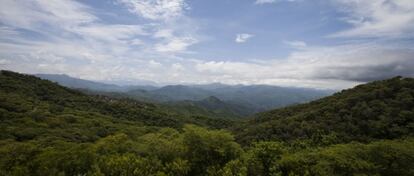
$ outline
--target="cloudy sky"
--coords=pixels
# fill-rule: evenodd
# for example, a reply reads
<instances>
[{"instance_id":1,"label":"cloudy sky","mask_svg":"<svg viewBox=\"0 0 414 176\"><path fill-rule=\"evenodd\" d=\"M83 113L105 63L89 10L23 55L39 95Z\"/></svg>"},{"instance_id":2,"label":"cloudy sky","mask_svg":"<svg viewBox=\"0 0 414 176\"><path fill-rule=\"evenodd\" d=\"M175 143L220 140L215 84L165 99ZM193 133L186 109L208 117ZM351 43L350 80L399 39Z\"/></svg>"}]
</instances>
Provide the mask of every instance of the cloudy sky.
<instances>
[{"instance_id":1,"label":"cloudy sky","mask_svg":"<svg viewBox=\"0 0 414 176\"><path fill-rule=\"evenodd\" d=\"M408 0L81 0L1 0L0 13L0 68L27 73L59 73L89 80L134 82L140 80L149 80L164 84L181 84L218 82L230 84L267 84L287 86L341 89L347 88L359 83L401 75L414 77L414 0Z\"/></svg>"}]
</instances>

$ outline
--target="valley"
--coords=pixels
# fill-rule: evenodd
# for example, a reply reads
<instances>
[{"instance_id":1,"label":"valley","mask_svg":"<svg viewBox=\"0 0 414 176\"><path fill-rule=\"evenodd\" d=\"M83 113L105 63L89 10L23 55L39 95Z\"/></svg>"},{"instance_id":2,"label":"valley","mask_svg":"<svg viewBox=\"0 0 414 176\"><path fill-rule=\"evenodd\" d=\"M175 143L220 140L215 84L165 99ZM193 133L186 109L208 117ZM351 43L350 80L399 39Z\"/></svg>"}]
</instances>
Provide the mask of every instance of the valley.
<instances>
[{"instance_id":1,"label":"valley","mask_svg":"<svg viewBox=\"0 0 414 176\"><path fill-rule=\"evenodd\" d=\"M33 76L7 71L1 71L0 78L0 135L0 175L81 175L264 175L345 175L349 174L384 175L413 175L414 147L413 133L414 115L414 79L398 77L382 81L377 81L339 92L318 100L259 113L246 118L227 118L196 115L185 108L199 103L211 109L230 108L216 97L210 97L200 101L184 100L171 105L143 102L129 98L94 94L90 95ZM205 110L211 116L222 113Z\"/></svg>"},{"instance_id":2,"label":"valley","mask_svg":"<svg viewBox=\"0 0 414 176\"><path fill-rule=\"evenodd\" d=\"M306 88L283 87L264 85L228 85L216 83L201 85L168 85L164 86L146 85L131 85L121 86L113 84L109 84L74 78L64 75L41 74L34 75L55 82L61 85L79 90L92 95L104 95L116 98L128 98L144 102L148 102L163 105L168 109L175 109L183 113L206 116L213 118L217 117L235 119L249 116L259 112L295 104L307 102L326 96L333 94L334 90L322 90Z\"/></svg>"}]
</instances>

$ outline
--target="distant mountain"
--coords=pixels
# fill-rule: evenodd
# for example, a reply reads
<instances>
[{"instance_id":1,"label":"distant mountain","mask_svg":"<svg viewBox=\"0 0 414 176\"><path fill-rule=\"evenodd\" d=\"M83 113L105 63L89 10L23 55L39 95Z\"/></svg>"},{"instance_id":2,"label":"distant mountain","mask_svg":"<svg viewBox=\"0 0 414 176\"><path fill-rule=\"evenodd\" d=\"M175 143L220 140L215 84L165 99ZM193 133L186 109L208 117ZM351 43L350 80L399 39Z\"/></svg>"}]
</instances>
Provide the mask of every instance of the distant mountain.
<instances>
[{"instance_id":1,"label":"distant mountain","mask_svg":"<svg viewBox=\"0 0 414 176\"><path fill-rule=\"evenodd\" d=\"M170 102L166 103L166 107L173 109L182 113L182 114L196 116L205 116L213 118L217 118L217 117L226 119L231 118L235 119L236 118L241 118L245 117L254 113L254 109L237 104L225 102L213 96L211 96L201 100L197 101L187 100Z\"/></svg>"},{"instance_id":2,"label":"distant mountain","mask_svg":"<svg viewBox=\"0 0 414 176\"><path fill-rule=\"evenodd\" d=\"M135 80L126 80L128 81L122 80L112 80L102 81L103 83L110 84L121 85L119 86L127 87L131 85L143 85L151 87L159 87L161 86L157 83L152 81L146 80L137 80L133 79Z\"/></svg>"},{"instance_id":3,"label":"distant mountain","mask_svg":"<svg viewBox=\"0 0 414 176\"><path fill-rule=\"evenodd\" d=\"M208 97L211 96L212 92L199 88L181 85L168 85L170 86L165 86L155 90L151 91L151 94L160 95L164 96L169 98L170 101L189 100L200 100Z\"/></svg>"},{"instance_id":4,"label":"distant mountain","mask_svg":"<svg viewBox=\"0 0 414 176\"><path fill-rule=\"evenodd\" d=\"M55 82L63 86L71 88L84 89L89 89L101 91L124 91L124 88L120 86L112 84L108 84L97 82L82 79L74 78L64 74L35 74L35 76Z\"/></svg>"},{"instance_id":5,"label":"distant mountain","mask_svg":"<svg viewBox=\"0 0 414 176\"><path fill-rule=\"evenodd\" d=\"M235 86L219 84L212 85L203 86L201 85L193 86L178 85L166 86L158 89L146 91L140 90L131 90L126 93L132 98L152 100L160 102L183 101L183 100L198 101L213 96L228 104L233 104L247 108L249 112L258 112L273 109L271 108L283 107L289 105L307 102L313 100L332 94L334 91L302 88L294 88L263 85L252 85L248 86L240 85Z\"/></svg>"},{"instance_id":6,"label":"distant mountain","mask_svg":"<svg viewBox=\"0 0 414 176\"><path fill-rule=\"evenodd\" d=\"M219 99L227 105L233 105L245 108L234 108L239 110L238 116L247 114L244 112L250 112L247 115L262 111L269 110L273 108L282 107L294 104L302 103L310 101L332 94L333 91L302 88L283 87L266 85L228 85L219 83L215 83L202 85L170 85L162 87L157 87L149 85L122 86L97 82L74 78L66 75L42 74L37 74L38 77L50 80L64 86L79 89L86 89L110 96L128 97L138 100L150 102L166 103L171 104L175 102L179 104L183 101L200 101L209 97L215 97ZM114 93L107 93L109 92L116 92Z\"/></svg>"},{"instance_id":7,"label":"distant mountain","mask_svg":"<svg viewBox=\"0 0 414 176\"><path fill-rule=\"evenodd\" d=\"M241 105L248 106L256 110L256 112L268 110L273 108L282 107L289 105L307 102L329 95L335 91L329 90L321 90L305 88L281 87L277 86L261 85L250 85L248 86L235 86L223 88L219 88L214 90L214 95L224 101L229 102L236 102Z\"/></svg>"},{"instance_id":8,"label":"distant mountain","mask_svg":"<svg viewBox=\"0 0 414 176\"><path fill-rule=\"evenodd\" d=\"M208 84L204 84L190 85L188 85L195 88L199 88L207 90L212 90L222 88L233 87L242 86L244 85L230 85L219 83L212 83Z\"/></svg>"},{"instance_id":9,"label":"distant mountain","mask_svg":"<svg viewBox=\"0 0 414 176\"><path fill-rule=\"evenodd\" d=\"M130 90L138 89L147 90L153 90L159 88L154 86L148 85L125 85L121 86L116 84L112 84L93 81L86 80L77 78L74 78L64 74L35 74L35 76L55 82L63 86L71 88L80 89L86 89L98 91L115 92L124 92Z\"/></svg>"}]
</instances>

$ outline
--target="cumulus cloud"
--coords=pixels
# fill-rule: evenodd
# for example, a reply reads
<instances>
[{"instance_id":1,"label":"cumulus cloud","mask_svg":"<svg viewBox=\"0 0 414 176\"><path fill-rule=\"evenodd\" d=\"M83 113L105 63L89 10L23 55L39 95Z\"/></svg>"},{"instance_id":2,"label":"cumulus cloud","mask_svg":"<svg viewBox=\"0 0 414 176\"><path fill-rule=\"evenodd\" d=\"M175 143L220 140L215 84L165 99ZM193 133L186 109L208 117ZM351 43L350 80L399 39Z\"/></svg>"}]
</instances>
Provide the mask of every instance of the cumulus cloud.
<instances>
[{"instance_id":1,"label":"cumulus cloud","mask_svg":"<svg viewBox=\"0 0 414 176\"><path fill-rule=\"evenodd\" d=\"M275 84L289 86L293 86L298 85L303 86L325 88L340 88L349 87L364 82L389 78L398 75L414 77L414 61L414 50L409 48L404 48L386 47L379 43L374 44L354 44L328 47L308 47L302 50L294 52L286 59L280 60L267 61L265 64L261 63L213 61L200 63L196 65L196 69L209 75L214 75L215 81L235 83L233 82L256 84ZM217 77L221 78L218 81Z\"/></svg>"},{"instance_id":2,"label":"cumulus cloud","mask_svg":"<svg viewBox=\"0 0 414 176\"><path fill-rule=\"evenodd\" d=\"M46 73L66 73L92 79L109 79L122 74L116 74L123 65L135 65L135 69L142 71L141 65L154 65L155 61L150 59L159 58L167 59L174 56L160 54L155 48L171 38L157 38L150 42L144 43L141 37L150 37L154 35L153 25L139 24L121 24L105 23L95 14L93 9L77 1L56 0L45 2L40 0L26 1L5 0L0 7L0 56L5 59L0 68L33 73L39 72ZM185 50L188 45L172 41L165 44L170 47L169 51ZM28 37L27 31L31 31L29 35L37 37ZM128 79L129 74L121 75ZM174 40L178 36L172 36ZM134 77L141 75L136 73Z\"/></svg>"},{"instance_id":3,"label":"cumulus cloud","mask_svg":"<svg viewBox=\"0 0 414 176\"><path fill-rule=\"evenodd\" d=\"M35 30L38 32L42 32L35 29L40 27L40 23L46 23L46 25L58 25L63 28L68 28L82 24L91 22L97 19L95 16L87 12L87 7L75 1L62 1L64 2L58 0L46 1L37 0L33 1L7 0L3 0L0 9L0 18L1 22L10 26L20 28L31 30Z\"/></svg>"},{"instance_id":4,"label":"cumulus cloud","mask_svg":"<svg viewBox=\"0 0 414 176\"><path fill-rule=\"evenodd\" d=\"M191 37L171 37L173 38L168 38L164 43L160 43L155 46L156 51L163 52L179 52L186 51L187 48L192 45L198 42L197 41L197 40Z\"/></svg>"},{"instance_id":5,"label":"cumulus cloud","mask_svg":"<svg viewBox=\"0 0 414 176\"><path fill-rule=\"evenodd\" d=\"M337 4L342 11L349 15L343 20L353 26L350 29L333 34L332 37L413 37L414 29L414 3L410 0L363 0L365 1L357 0L335 0L334 3Z\"/></svg>"},{"instance_id":6,"label":"cumulus cloud","mask_svg":"<svg viewBox=\"0 0 414 176\"><path fill-rule=\"evenodd\" d=\"M153 80L164 83L202 83L219 82L233 84L271 84L289 86L324 88L346 88L363 82L392 77L397 75L414 76L414 50L411 43L404 44L396 38L409 36L413 28L410 22L410 4L408 0L380 1L374 5L360 1L337 1L345 5L343 10L347 15L346 22L352 24L351 29L334 34L339 37L383 36L387 39L370 42L351 43L328 46L316 46L300 41L285 41L285 44L298 49L281 59L264 59L257 61L242 60L238 58L207 60L199 59L188 56L184 58L175 55L175 53L186 53L189 47L199 42L193 31L196 26L183 14L186 8L183 1L148 1L130 1L122 0L121 4L125 5L138 18L149 20L151 24L127 24L105 23L96 14L94 10L78 1L53 0L45 2L40 0L36 1L3 0L0 9L0 68L30 73L64 73L85 79L100 80ZM235 42L242 43L250 39L253 34L237 34ZM34 33L36 37L28 38L24 31ZM392 12L392 8L406 9L401 11ZM152 6L142 10L142 5ZM135 4L139 4L137 8L129 7ZM368 29L375 31L371 35ZM364 20L357 20L359 15ZM391 7L387 3L396 4ZM365 7L368 12L362 12ZM401 20L408 23L399 22Z\"/></svg>"},{"instance_id":7,"label":"cumulus cloud","mask_svg":"<svg viewBox=\"0 0 414 176\"><path fill-rule=\"evenodd\" d=\"M189 46L190 46L197 43L199 41L198 40L190 35L188 36L181 36L174 34L175 31L171 29L162 29L158 31L153 35L156 38L160 38L164 40L155 46L155 50L159 52L185 52Z\"/></svg>"},{"instance_id":8,"label":"cumulus cloud","mask_svg":"<svg viewBox=\"0 0 414 176\"><path fill-rule=\"evenodd\" d=\"M249 39L253 37L254 37L254 35L246 33L240 33L242 34L237 34L236 37L235 42L239 43L243 43L247 41Z\"/></svg>"},{"instance_id":9,"label":"cumulus cloud","mask_svg":"<svg viewBox=\"0 0 414 176\"><path fill-rule=\"evenodd\" d=\"M191 20L185 16L184 11L189 8L184 0L118 0L119 3L127 7L130 12L147 19L155 21L156 22L151 24L158 29L153 33L152 37L157 39L161 39L161 41L157 43L152 47L155 52L170 53L178 53L187 52L187 48L192 45L198 43L198 38L197 40L192 32L196 26L192 23L191 27L187 27L185 23L191 23Z\"/></svg>"},{"instance_id":10,"label":"cumulus cloud","mask_svg":"<svg viewBox=\"0 0 414 176\"><path fill-rule=\"evenodd\" d=\"M76 1L56 0L45 2L40 0L26 1L5 0L0 7L0 55L14 61L9 64L16 64L17 61L26 62L30 62L33 68L30 72L34 72L36 65L43 65L40 71L44 71L47 66L53 67L49 64L58 62L62 65L96 64L98 62L112 66L116 65L118 60L142 60L154 58L160 58L167 59L174 56L176 52L185 52L189 46L199 41L192 35L193 30L185 30L187 21L179 20L183 27L179 28L173 23L164 21L159 23L127 24L106 23L96 15L94 9L81 3ZM175 7L174 3L171 4L166 1L153 4L147 2L147 5L162 6L160 7L153 7L160 11ZM170 34L161 35L158 31L162 31L166 29L171 29ZM172 10L172 12L160 13L168 16L178 10ZM154 40L149 40L143 41L144 38L151 38ZM27 31L30 31L30 35L35 37L28 37ZM189 31L189 33L180 33L180 31ZM65 67L54 67L57 68L67 68ZM167 55L163 54L165 52L169 53Z\"/></svg>"},{"instance_id":11,"label":"cumulus cloud","mask_svg":"<svg viewBox=\"0 0 414 176\"><path fill-rule=\"evenodd\" d=\"M119 0L119 2L127 6L130 12L137 14L145 18L147 18L153 20L168 20L173 19L182 15L187 7L187 6L184 0Z\"/></svg>"}]
</instances>

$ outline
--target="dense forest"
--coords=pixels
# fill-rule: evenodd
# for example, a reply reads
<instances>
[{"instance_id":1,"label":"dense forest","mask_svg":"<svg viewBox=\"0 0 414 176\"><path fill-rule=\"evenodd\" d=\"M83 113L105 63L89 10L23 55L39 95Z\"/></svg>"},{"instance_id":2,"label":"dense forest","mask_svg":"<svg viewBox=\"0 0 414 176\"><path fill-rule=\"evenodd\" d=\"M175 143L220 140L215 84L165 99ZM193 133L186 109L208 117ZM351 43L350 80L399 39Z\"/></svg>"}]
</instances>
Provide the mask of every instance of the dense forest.
<instances>
[{"instance_id":1,"label":"dense forest","mask_svg":"<svg viewBox=\"0 0 414 176\"><path fill-rule=\"evenodd\" d=\"M342 91L328 97L308 103L288 107L260 113L254 118L250 120L241 127L238 134L239 138L245 142L267 140L280 140L284 141L316 139L319 144L321 140L331 140L324 142L335 143L345 143L353 141L368 142L379 139L394 139L414 135L414 79L408 78L395 77L391 79L382 81L378 81L363 85L360 85L352 89Z\"/></svg>"},{"instance_id":2,"label":"dense forest","mask_svg":"<svg viewBox=\"0 0 414 176\"><path fill-rule=\"evenodd\" d=\"M365 84L316 101L260 113L246 120L231 121L225 119L186 115L156 104L141 102L126 98L116 98L100 95L88 95L33 76L6 71L0 71L0 176L17 175L63 175L97 175L180 176L189 175L238 176L342 175L414 175L414 79L397 77L392 79Z\"/></svg>"}]
</instances>

